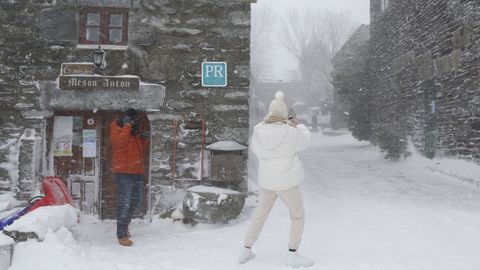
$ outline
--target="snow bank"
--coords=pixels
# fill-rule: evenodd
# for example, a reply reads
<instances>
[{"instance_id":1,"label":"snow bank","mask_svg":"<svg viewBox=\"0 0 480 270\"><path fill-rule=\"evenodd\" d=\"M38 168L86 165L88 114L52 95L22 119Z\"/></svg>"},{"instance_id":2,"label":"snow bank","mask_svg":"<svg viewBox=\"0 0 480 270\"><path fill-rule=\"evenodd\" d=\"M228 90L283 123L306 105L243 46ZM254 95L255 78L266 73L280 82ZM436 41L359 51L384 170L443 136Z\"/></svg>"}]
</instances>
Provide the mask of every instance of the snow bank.
<instances>
[{"instance_id":1,"label":"snow bank","mask_svg":"<svg viewBox=\"0 0 480 270\"><path fill-rule=\"evenodd\" d=\"M0 233L0 247L3 246L14 244L14 240L11 238L7 236L2 233Z\"/></svg>"},{"instance_id":2,"label":"snow bank","mask_svg":"<svg viewBox=\"0 0 480 270\"><path fill-rule=\"evenodd\" d=\"M51 270L70 269L119 269L117 268L108 268L102 267L101 263L96 267L90 268L90 261L82 256L84 252L78 249L78 244L69 230L63 227L56 232L49 230L45 236L44 241L40 242L34 241L21 242L16 245L11 267L8 269L47 269Z\"/></svg>"},{"instance_id":3,"label":"snow bank","mask_svg":"<svg viewBox=\"0 0 480 270\"><path fill-rule=\"evenodd\" d=\"M57 231L63 227L72 227L76 224L78 217L78 210L70 205L61 205L59 206L47 206L41 207L27 214L5 228L6 231L15 231L28 233L33 231L40 239L44 239L48 230Z\"/></svg>"},{"instance_id":4,"label":"snow bank","mask_svg":"<svg viewBox=\"0 0 480 270\"><path fill-rule=\"evenodd\" d=\"M425 167L433 172L435 172L452 177L473 185L478 188L480 188L480 165L474 163L466 160L462 160L450 158L438 158L431 160L425 158L417 154L412 158L412 161L419 162L423 162L425 165Z\"/></svg>"},{"instance_id":5,"label":"snow bank","mask_svg":"<svg viewBox=\"0 0 480 270\"><path fill-rule=\"evenodd\" d=\"M466 160L457 159L453 157L437 157L434 159L429 159L419 154L410 142L408 149L411 154L407 159L398 163L404 165L409 164L414 165L418 168L426 169L431 172L451 177L455 179L460 180L466 184L475 186L475 187L480 189L480 165L470 161ZM383 155L379 149L368 142L358 142L352 135L347 133L332 137L321 133L312 135L315 137L312 141L311 147L328 148L336 151L340 151L353 145L356 147L363 148L365 152L377 157L383 157ZM383 159L382 162L391 163Z\"/></svg>"}]
</instances>

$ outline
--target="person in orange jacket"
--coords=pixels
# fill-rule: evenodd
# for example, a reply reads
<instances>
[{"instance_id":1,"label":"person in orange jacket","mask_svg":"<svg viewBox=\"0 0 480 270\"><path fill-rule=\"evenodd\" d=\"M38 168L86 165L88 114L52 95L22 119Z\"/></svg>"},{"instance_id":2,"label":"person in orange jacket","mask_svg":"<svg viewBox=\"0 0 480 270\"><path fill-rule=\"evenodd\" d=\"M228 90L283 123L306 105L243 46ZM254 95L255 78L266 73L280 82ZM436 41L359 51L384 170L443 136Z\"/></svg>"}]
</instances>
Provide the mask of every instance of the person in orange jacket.
<instances>
[{"instance_id":1,"label":"person in orange jacket","mask_svg":"<svg viewBox=\"0 0 480 270\"><path fill-rule=\"evenodd\" d=\"M148 141L149 135L148 131L140 131L140 127L137 112L135 109L130 108L123 113L121 117L115 120L111 124L112 166L112 170L118 186L117 211L117 237L120 245L125 246L130 246L134 243L130 239L129 229L128 228L134 213L141 203L143 191L144 158L144 154L149 142Z\"/></svg>"}]
</instances>

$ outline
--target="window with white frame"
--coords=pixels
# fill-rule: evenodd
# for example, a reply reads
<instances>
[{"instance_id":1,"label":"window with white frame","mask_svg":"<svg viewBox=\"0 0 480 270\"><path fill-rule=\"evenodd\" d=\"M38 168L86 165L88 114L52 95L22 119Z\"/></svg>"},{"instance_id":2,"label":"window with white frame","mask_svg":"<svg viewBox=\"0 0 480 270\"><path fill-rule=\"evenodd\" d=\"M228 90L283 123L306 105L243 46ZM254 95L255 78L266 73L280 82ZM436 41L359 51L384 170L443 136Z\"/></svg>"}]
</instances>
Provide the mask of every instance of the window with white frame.
<instances>
[{"instance_id":1,"label":"window with white frame","mask_svg":"<svg viewBox=\"0 0 480 270\"><path fill-rule=\"evenodd\" d=\"M80 18L80 44L116 45L126 45L128 41L128 9L120 8L100 8L92 7L90 8L86 8L81 11Z\"/></svg>"},{"instance_id":2,"label":"window with white frame","mask_svg":"<svg viewBox=\"0 0 480 270\"><path fill-rule=\"evenodd\" d=\"M382 12L386 10L389 6L390 2L390 0L381 0L381 10Z\"/></svg>"}]
</instances>

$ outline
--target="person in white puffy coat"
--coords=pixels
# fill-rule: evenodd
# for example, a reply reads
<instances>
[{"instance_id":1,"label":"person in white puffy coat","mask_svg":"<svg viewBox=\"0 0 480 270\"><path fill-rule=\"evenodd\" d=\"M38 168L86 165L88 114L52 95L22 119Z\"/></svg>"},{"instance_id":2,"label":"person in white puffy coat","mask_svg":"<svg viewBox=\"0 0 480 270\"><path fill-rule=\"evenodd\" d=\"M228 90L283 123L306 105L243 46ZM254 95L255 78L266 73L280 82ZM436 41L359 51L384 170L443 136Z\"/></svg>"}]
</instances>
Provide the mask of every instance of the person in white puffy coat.
<instances>
[{"instance_id":1,"label":"person in white puffy coat","mask_svg":"<svg viewBox=\"0 0 480 270\"><path fill-rule=\"evenodd\" d=\"M288 118L288 109L284 101L284 96L283 92L277 92L269 107L269 112L263 121L254 127L251 145L252 150L259 160L258 182L261 189L260 193L259 202L244 240L244 247L240 253L239 263L244 263L253 258L252 246L256 242L270 211L279 196L289 209L291 222L290 236L286 264L293 267L310 266L315 263L311 260L300 255L296 252L300 244L304 226L304 212L302 195L298 186L304 179L304 171L298 153L306 148L310 143L311 135L306 126L297 123L296 118Z\"/></svg>"}]
</instances>

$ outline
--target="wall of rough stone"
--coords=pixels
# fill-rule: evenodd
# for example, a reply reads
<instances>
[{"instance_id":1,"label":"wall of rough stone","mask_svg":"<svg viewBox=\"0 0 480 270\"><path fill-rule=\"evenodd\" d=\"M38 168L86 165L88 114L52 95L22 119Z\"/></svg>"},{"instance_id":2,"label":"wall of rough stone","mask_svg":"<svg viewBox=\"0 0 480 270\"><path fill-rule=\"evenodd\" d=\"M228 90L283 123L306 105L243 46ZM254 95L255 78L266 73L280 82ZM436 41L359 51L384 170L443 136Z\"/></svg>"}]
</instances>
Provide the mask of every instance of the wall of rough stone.
<instances>
[{"instance_id":1,"label":"wall of rough stone","mask_svg":"<svg viewBox=\"0 0 480 270\"><path fill-rule=\"evenodd\" d=\"M172 190L177 193L176 188L201 183L208 183L208 178L194 182L172 180L172 170L173 120L177 120L180 126L184 119L205 120L205 144L221 140L234 140L244 145L248 145L248 117L250 50L250 4L250 0L139 0L131 1L83 0L79 1L67 0L48 1L36 0L9 0L0 2L0 180L2 189L6 190L5 183L10 181L10 190L19 191L19 183L11 178L11 171L1 164L11 164L12 155L18 155L19 138L28 129L33 129L40 146L45 142L44 133L47 118L51 117L55 109L68 109L68 105L60 102L53 106L49 96L58 101L51 84L59 76L61 63L68 62L92 62L91 50L77 48L79 37L79 10L86 5L102 6L123 5L129 8L129 41L127 50L107 50L105 75L138 75L142 82L162 85L164 102L156 107L149 107L148 112L153 134L151 188L157 195ZM201 65L202 61L224 61L228 63L228 86L224 88L202 88L201 83ZM183 163L184 171L192 171L188 167L190 155L200 147L198 129L183 139L180 149L189 149L185 155L178 157L177 164ZM102 109L95 106L99 104L87 99L94 99L95 95L78 97L86 100L81 105L83 109ZM31 161L20 156L16 167L22 168ZM131 104L130 96L118 97L118 104ZM246 156L241 168L246 179ZM42 169L37 169L35 177L38 182ZM36 168L43 168L45 164L35 164Z\"/></svg>"},{"instance_id":2,"label":"wall of rough stone","mask_svg":"<svg viewBox=\"0 0 480 270\"><path fill-rule=\"evenodd\" d=\"M370 90L374 98L375 117L374 126L377 130L387 130L404 138L412 138L415 145L420 152L425 152L425 121L429 108L424 105L425 86L430 85L436 88L436 117L437 121L436 142L437 154L452 156L480 161L480 64L480 7L477 0L460 1L456 0L412 0L390 1L390 7L381 12L381 0L371 0L371 41L370 46L371 62L368 69Z\"/></svg>"},{"instance_id":3,"label":"wall of rough stone","mask_svg":"<svg viewBox=\"0 0 480 270\"><path fill-rule=\"evenodd\" d=\"M0 106L0 163L6 166L0 166L0 180L10 183L9 190L22 193L19 189L20 185L25 186L17 181L20 176L28 176L28 172L16 171L24 169L31 173L31 161L27 152L19 155L20 136L28 129L34 129L36 136L41 136L44 125L43 119L31 116L29 112L40 110L39 103L39 90L38 80L53 78L53 73L48 68L51 62L59 61L61 57L56 50L49 47L47 43L42 40L35 28L38 11L36 7L32 7L30 1L24 0L14 0L10 1L1 1L0 6ZM18 160L19 157L29 159L24 162ZM12 175L12 165L16 167ZM51 53L49 57L45 57L47 53ZM32 190L29 186L24 190ZM10 144L7 142L15 142Z\"/></svg>"}]
</instances>

